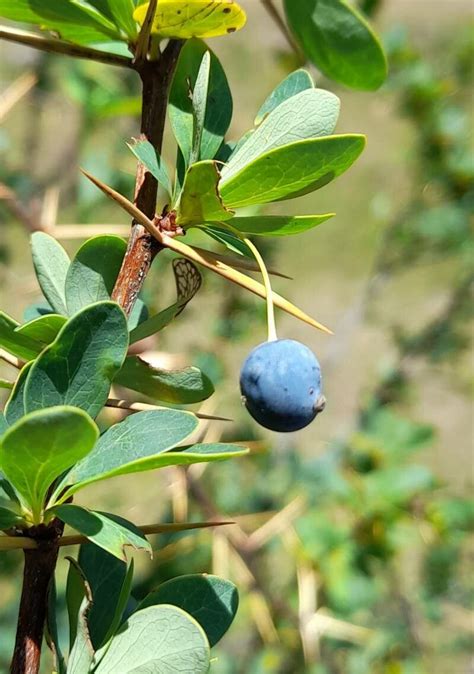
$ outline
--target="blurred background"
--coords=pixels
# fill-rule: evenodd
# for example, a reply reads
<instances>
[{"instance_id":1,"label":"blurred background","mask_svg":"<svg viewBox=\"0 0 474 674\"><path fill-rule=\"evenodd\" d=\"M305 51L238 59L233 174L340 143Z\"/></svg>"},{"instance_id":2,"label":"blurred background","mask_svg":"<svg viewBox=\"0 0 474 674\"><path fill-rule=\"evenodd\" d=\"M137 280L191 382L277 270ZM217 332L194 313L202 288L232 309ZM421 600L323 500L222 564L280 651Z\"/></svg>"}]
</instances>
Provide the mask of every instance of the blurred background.
<instances>
[{"instance_id":1,"label":"blurred background","mask_svg":"<svg viewBox=\"0 0 474 674\"><path fill-rule=\"evenodd\" d=\"M140 524L221 516L235 518L237 525L211 533L156 538L154 562L138 557L137 598L168 578L181 573L214 572L235 580L242 594L237 622L218 649L212 670L219 674L472 674L474 625L473 520L472 316L474 167L472 146L474 27L471 0L365 0L361 3L381 32L390 61L390 77L377 93L350 92L314 75L319 86L330 88L342 98L342 115L337 131L367 133L368 149L347 174L315 194L265 212L322 213L336 210L338 216L314 231L278 242L257 240L267 262L293 280L275 279L275 288L336 332L334 338L317 333L283 314L278 315L279 337L300 339L314 350L322 364L328 407L312 426L296 435L280 436L258 429L240 405L238 371L249 349L265 339L265 305L206 274L204 288L179 320L147 346L163 363L200 365L214 380L218 392L201 410L235 419L202 427L205 440L251 441L251 456L227 464L119 478L85 492L82 503L121 514ZM126 232L127 218L78 174L81 165L130 197L133 192L135 163L124 142L138 134L139 90L133 72L43 54L0 42L0 306L20 320L24 309L38 298L27 237L36 226L50 228L72 254L84 239L83 225L101 225L103 232ZM233 139L245 134L265 97L298 63L258 0L241 0L250 17L245 31L210 43L227 71L234 97ZM12 552L0 556L0 672L6 672L13 641L22 556ZM170 257L161 253L146 284L144 300L156 311L167 306L175 291ZM164 151L171 165L175 153L171 137ZM60 602L67 563L59 566ZM193 234L193 240L209 247L209 241ZM1 376L13 377L6 365Z\"/></svg>"}]
</instances>

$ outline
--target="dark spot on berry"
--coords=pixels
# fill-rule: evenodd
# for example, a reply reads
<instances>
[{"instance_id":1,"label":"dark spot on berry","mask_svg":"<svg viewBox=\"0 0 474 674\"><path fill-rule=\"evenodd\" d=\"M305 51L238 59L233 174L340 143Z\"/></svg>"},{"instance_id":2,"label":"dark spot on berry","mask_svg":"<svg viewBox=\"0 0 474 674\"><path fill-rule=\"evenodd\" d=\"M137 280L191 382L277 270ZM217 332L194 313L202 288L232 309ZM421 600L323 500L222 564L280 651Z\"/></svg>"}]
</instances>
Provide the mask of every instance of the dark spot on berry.
<instances>
[{"instance_id":1,"label":"dark spot on berry","mask_svg":"<svg viewBox=\"0 0 474 674\"><path fill-rule=\"evenodd\" d=\"M309 393L310 396L313 396L314 394L314 388L310 388Z\"/></svg>"},{"instance_id":2,"label":"dark spot on berry","mask_svg":"<svg viewBox=\"0 0 474 674\"><path fill-rule=\"evenodd\" d=\"M231 8L224 8L223 11L224 14L229 14L231 12Z\"/></svg>"},{"instance_id":3,"label":"dark spot on berry","mask_svg":"<svg viewBox=\"0 0 474 674\"><path fill-rule=\"evenodd\" d=\"M236 32L237 28L233 27L227 29L227 33L232 34L230 33Z\"/></svg>"}]
</instances>

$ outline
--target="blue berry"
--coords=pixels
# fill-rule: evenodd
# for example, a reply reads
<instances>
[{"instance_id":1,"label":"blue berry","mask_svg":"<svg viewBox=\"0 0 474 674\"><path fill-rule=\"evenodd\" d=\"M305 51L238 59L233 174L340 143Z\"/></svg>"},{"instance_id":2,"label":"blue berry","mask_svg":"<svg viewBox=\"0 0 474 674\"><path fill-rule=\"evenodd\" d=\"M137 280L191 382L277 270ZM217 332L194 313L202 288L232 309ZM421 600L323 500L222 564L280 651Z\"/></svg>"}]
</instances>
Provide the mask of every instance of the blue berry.
<instances>
[{"instance_id":1,"label":"blue berry","mask_svg":"<svg viewBox=\"0 0 474 674\"><path fill-rule=\"evenodd\" d=\"M260 425L277 432L292 432L307 427L324 408L325 400L321 392L321 377L320 366L315 356L305 345L293 340L279 340L262 343L250 353L241 370L240 383L243 400L250 414Z\"/></svg>"}]
</instances>

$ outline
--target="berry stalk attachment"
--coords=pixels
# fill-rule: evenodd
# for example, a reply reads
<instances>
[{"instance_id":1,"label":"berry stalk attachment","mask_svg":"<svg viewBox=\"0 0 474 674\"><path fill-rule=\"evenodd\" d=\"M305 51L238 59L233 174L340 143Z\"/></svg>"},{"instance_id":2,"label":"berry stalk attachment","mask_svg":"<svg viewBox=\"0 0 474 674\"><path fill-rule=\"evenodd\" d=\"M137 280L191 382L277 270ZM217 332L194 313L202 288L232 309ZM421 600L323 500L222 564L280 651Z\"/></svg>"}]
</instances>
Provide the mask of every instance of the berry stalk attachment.
<instances>
[{"instance_id":1,"label":"berry stalk attachment","mask_svg":"<svg viewBox=\"0 0 474 674\"><path fill-rule=\"evenodd\" d=\"M269 274L262 256L252 241L226 223L222 223L244 242L252 252L260 268L266 291L268 335L268 341L256 347L250 354L243 365L240 376L240 385L243 401L250 414L261 426L277 432L294 432L308 426L325 407L327 399L322 395L321 370L318 360L308 347L294 340L281 340L277 338L272 288Z\"/></svg>"}]
</instances>

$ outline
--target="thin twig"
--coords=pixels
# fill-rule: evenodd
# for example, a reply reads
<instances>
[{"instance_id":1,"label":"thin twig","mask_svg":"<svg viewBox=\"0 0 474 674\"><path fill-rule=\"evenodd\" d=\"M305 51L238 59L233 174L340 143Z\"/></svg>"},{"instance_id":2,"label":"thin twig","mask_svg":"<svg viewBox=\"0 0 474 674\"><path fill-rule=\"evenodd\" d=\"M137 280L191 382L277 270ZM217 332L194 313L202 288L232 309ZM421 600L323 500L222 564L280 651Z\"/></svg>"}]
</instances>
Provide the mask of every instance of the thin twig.
<instances>
[{"instance_id":1,"label":"thin twig","mask_svg":"<svg viewBox=\"0 0 474 674\"><path fill-rule=\"evenodd\" d=\"M173 533L211 528L232 525L236 522L227 520L227 521L188 523L179 524L175 523L148 525L138 527L141 532L146 536L158 534ZM27 550L31 550L38 549L39 543L33 538L17 536L0 536L0 550L16 550L20 549ZM89 543L90 539L81 535L62 536L58 541L58 547L64 547Z\"/></svg>"},{"instance_id":2,"label":"thin twig","mask_svg":"<svg viewBox=\"0 0 474 674\"><path fill-rule=\"evenodd\" d=\"M261 0L264 7L281 32L291 48L295 53L303 62L306 60L303 55L301 50L287 26L285 22L274 5L272 0Z\"/></svg>"},{"instance_id":3,"label":"thin twig","mask_svg":"<svg viewBox=\"0 0 474 674\"><path fill-rule=\"evenodd\" d=\"M14 191L4 184L0 182L0 202L4 202L6 206L13 216L18 219L29 232L42 231L43 229L40 221L39 214L36 218L23 204Z\"/></svg>"},{"instance_id":4,"label":"thin twig","mask_svg":"<svg viewBox=\"0 0 474 674\"><path fill-rule=\"evenodd\" d=\"M0 349L0 360L2 360L10 365L15 368L21 370L24 364L20 359L19 359L2 349Z\"/></svg>"},{"instance_id":5,"label":"thin twig","mask_svg":"<svg viewBox=\"0 0 474 674\"><path fill-rule=\"evenodd\" d=\"M80 240L104 234L111 234L125 238L129 237L130 229L130 225L98 224L86 225L78 224L69 224L65 225L57 225L49 232L60 240L72 240L76 239Z\"/></svg>"},{"instance_id":6,"label":"thin twig","mask_svg":"<svg viewBox=\"0 0 474 674\"><path fill-rule=\"evenodd\" d=\"M148 55L151 31L157 7L157 0L150 0L147 10L146 16L141 29L137 42L135 53L135 64L146 60Z\"/></svg>"},{"instance_id":7,"label":"thin twig","mask_svg":"<svg viewBox=\"0 0 474 674\"><path fill-rule=\"evenodd\" d=\"M160 231L151 219L134 204L125 197L83 169L81 169L83 174L105 194L111 199L115 201L138 222L147 233L159 243L160 249L167 248L216 273L260 297L266 299L266 293L263 285L250 277L217 260L212 252L204 251L198 251L194 248ZM275 305L313 327L332 336L332 331L296 307L282 296L274 293L273 298ZM129 290L124 299L135 300L135 293L141 289L141 284L136 284L131 287L125 282L124 287ZM125 292L120 282L119 287ZM119 299L114 296L115 302Z\"/></svg>"},{"instance_id":8,"label":"thin twig","mask_svg":"<svg viewBox=\"0 0 474 674\"><path fill-rule=\"evenodd\" d=\"M0 29L0 39L20 44L37 49L44 52L53 53L94 61L110 65L133 68L133 63L131 58L102 51L92 48L52 38L45 38L36 34L2 26Z\"/></svg>"},{"instance_id":9,"label":"thin twig","mask_svg":"<svg viewBox=\"0 0 474 674\"><path fill-rule=\"evenodd\" d=\"M0 120L3 120L12 109L37 83L37 78L35 74L28 71L19 77L0 95Z\"/></svg>"},{"instance_id":10,"label":"thin twig","mask_svg":"<svg viewBox=\"0 0 474 674\"><path fill-rule=\"evenodd\" d=\"M183 42L179 40L170 40L157 62L146 61L135 65L142 79L142 114L140 139L149 141L159 154L162 147L168 100L171 83ZM137 299L155 257L162 248L153 238L139 221L133 220L127 250L112 295L113 300L119 303L126 313L130 313ZM154 219L158 190L158 182L140 161L137 170L134 203L148 218Z\"/></svg>"},{"instance_id":11,"label":"thin twig","mask_svg":"<svg viewBox=\"0 0 474 674\"><path fill-rule=\"evenodd\" d=\"M133 412L160 410L168 410L169 408L162 406L158 406L150 404L138 402L133 402L125 400L111 399L107 400L106 407L118 409ZM232 419L211 415L204 414L197 412L191 412L198 418L204 420L230 422L234 421Z\"/></svg>"}]
</instances>

